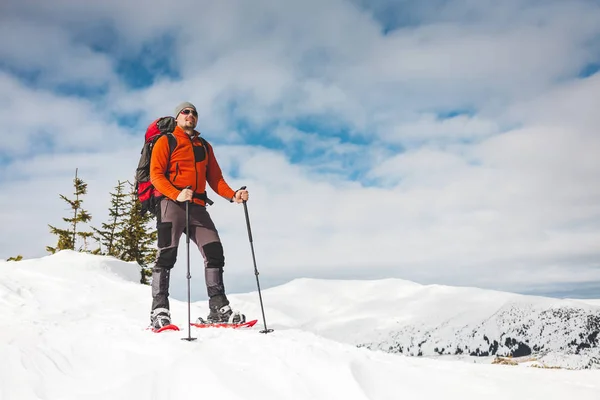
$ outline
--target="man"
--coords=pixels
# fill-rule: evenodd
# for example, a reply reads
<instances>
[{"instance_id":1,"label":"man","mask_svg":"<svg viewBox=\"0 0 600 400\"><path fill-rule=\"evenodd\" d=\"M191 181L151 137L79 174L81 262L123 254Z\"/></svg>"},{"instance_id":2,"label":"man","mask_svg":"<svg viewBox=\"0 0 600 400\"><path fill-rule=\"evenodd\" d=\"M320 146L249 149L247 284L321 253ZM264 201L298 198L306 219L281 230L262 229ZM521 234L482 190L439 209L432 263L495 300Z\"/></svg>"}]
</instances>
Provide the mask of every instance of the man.
<instances>
[{"instance_id":1,"label":"man","mask_svg":"<svg viewBox=\"0 0 600 400\"><path fill-rule=\"evenodd\" d=\"M231 202L241 203L248 200L248 192L244 190L234 191L225 181L210 144L199 139L199 133L195 130L198 120L198 114L195 106L187 101L175 107L175 115L176 126L173 133L178 143L169 157L169 145L167 136L160 137L153 148L150 165L150 179L155 188L166 197L161 200L157 209L158 253L156 262L153 272L151 326L157 329L171 323L169 303L169 291L170 271L176 262L178 246L182 233L189 234L191 239L198 247L204 259L206 285L209 298L209 309L208 322L243 322L246 318L238 312L233 313L225 293L223 278L224 257L223 248L217 230L206 209L206 182L218 194ZM186 202L190 202L189 207L189 220L190 232L185 232L186 222Z\"/></svg>"}]
</instances>

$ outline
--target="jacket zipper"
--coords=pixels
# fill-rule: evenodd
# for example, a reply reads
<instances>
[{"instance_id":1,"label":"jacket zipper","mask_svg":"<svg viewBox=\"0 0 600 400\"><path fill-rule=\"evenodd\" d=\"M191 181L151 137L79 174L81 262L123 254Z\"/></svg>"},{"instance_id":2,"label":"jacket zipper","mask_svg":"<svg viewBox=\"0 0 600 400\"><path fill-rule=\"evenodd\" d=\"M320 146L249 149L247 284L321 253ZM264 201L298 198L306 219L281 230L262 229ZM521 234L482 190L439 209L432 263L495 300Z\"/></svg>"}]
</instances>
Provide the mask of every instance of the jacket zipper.
<instances>
[{"instance_id":1,"label":"jacket zipper","mask_svg":"<svg viewBox=\"0 0 600 400\"><path fill-rule=\"evenodd\" d=\"M179 173L179 164L180 163L176 162L175 167L175 174L173 178L173 184L174 184Z\"/></svg>"}]
</instances>

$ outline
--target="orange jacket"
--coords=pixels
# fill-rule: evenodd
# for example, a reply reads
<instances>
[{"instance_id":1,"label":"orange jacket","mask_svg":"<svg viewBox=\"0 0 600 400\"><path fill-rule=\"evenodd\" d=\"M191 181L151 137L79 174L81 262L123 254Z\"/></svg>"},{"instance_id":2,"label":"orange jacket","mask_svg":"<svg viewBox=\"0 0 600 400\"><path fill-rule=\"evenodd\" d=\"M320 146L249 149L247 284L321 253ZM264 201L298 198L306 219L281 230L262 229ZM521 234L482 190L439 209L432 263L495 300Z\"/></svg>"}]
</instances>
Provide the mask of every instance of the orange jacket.
<instances>
[{"instance_id":1,"label":"orange jacket","mask_svg":"<svg viewBox=\"0 0 600 400\"><path fill-rule=\"evenodd\" d=\"M189 185L196 195L205 193L207 182L216 193L229 200L234 196L235 192L225 181L216 159L211 145L207 143L209 148L207 152L198 136L197 131L191 139L184 130L177 126L173 133L178 143L171 155L169 163L169 144L166 136L160 137L155 144L151 157L150 170L150 178L152 183L158 191L174 201L182 190ZM192 202L202 205L206 205L204 200L194 197ZM167 163L170 167L167 172Z\"/></svg>"}]
</instances>

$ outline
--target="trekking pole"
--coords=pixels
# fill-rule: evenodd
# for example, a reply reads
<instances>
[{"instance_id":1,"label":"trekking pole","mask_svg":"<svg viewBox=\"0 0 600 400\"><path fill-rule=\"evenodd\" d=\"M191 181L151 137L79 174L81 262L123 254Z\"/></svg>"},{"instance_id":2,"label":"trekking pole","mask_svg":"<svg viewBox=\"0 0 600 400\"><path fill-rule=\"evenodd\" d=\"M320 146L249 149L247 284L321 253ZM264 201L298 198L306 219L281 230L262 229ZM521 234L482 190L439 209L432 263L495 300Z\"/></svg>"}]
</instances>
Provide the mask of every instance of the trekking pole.
<instances>
[{"instance_id":1,"label":"trekking pole","mask_svg":"<svg viewBox=\"0 0 600 400\"><path fill-rule=\"evenodd\" d=\"M250 245L251 247L252 257L254 266L254 270L258 291L263 321L265 329L260 331L260 333L268 333L273 332L273 329L268 329L267 327L265 315L258 276L259 274L256 263L254 248L248 211L246 201L244 199L243 203L245 214ZM243 186L240 190L245 190L247 186Z\"/></svg>"},{"instance_id":2,"label":"trekking pole","mask_svg":"<svg viewBox=\"0 0 600 400\"><path fill-rule=\"evenodd\" d=\"M187 264L187 287L188 315L188 338L182 338L182 340L193 341L198 338L191 338L191 289L190 282L191 278L190 265L190 240L189 219L190 219L189 206L190 202L189 199L186 203L186 238ZM191 187L188 186L186 189Z\"/></svg>"}]
</instances>

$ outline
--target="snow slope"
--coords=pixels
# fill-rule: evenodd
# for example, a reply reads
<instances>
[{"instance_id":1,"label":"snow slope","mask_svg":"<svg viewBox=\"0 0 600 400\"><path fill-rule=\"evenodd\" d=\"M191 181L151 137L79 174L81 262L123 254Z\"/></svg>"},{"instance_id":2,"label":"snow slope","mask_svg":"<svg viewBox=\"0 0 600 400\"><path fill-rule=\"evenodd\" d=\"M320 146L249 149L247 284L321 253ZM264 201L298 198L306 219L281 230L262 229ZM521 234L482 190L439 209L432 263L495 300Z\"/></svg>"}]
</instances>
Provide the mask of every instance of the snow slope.
<instances>
[{"instance_id":1,"label":"snow slope","mask_svg":"<svg viewBox=\"0 0 600 400\"><path fill-rule=\"evenodd\" d=\"M337 323L338 329L351 323L352 315L345 315L333 304L325 302L319 307L320 293L311 289L309 293L300 293L304 281L264 291L267 317L275 332L267 335L258 333L262 326L244 331L212 329L193 329L190 333L199 340L192 342L182 341L189 331L155 334L147 330L150 288L137 283L137 269L134 265L102 257L70 252L61 252L53 256L17 262L0 262L0 400L59 399L178 399L189 398L248 399L483 399L527 398L544 400L571 398L597 400L600 395L600 370L548 370L484 364L457 363L391 354L362 348L331 338L334 328L323 321L316 323L313 331L309 330L310 318L328 314L340 319ZM234 305L253 315L260 316L256 293L231 296ZM176 322L184 325L187 315L187 304L172 300L172 309ZM376 293L361 288L360 283L336 282L350 296L353 291L376 297ZM192 315L206 315L206 302L192 303ZM283 304L274 305L277 297L289 299L294 306L286 316ZM305 296L311 299L306 309L300 306ZM192 290L198 290L202 283L194 282ZM392 282L382 281L379 285L396 285ZM311 316L307 310L322 310ZM402 283L408 289L416 285ZM348 301L347 311L354 310Z\"/></svg>"},{"instance_id":2,"label":"snow slope","mask_svg":"<svg viewBox=\"0 0 600 400\"><path fill-rule=\"evenodd\" d=\"M335 281L300 279L266 292L264 301L275 305L278 317L286 326L313 331L322 336L352 344L401 354L432 356L438 355L525 356L535 355L540 364L568 368L600 368L600 307L583 301L554 299L472 288L452 287L436 285L423 285L396 279L372 281Z\"/></svg>"}]
</instances>

